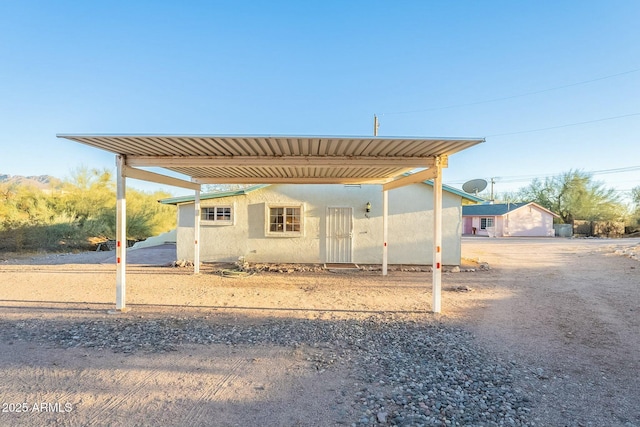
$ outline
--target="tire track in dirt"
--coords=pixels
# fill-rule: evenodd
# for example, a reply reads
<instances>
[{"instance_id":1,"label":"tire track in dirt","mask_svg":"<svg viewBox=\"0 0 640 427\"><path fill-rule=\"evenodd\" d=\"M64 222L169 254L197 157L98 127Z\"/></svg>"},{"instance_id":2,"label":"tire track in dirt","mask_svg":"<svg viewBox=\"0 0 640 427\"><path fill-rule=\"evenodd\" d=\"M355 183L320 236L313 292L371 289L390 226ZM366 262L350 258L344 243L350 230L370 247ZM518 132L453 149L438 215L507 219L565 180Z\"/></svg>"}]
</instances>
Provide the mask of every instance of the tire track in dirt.
<instances>
[{"instance_id":1,"label":"tire track in dirt","mask_svg":"<svg viewBox=\"0 0 640 427\"><path fill-rule=\"evenodd\" d=\"M87 422L83 425L89 426L96 425L105 425L106 420L105 415L112 413L116 413L115 409L124 404L131 404L130 399L142 390L149 386L152 379L157 378L165 370L161 368L151 368L149 372L141 378L137 380L121 394L116 397L112 397L106 401L103 405L86 415ZM172 363L176 364L186 356L181 356ZM143 405L143 399L138 399L139 405ZM121 375L126 379L128 374ZM120 381L115 382L119 385L123 383ZM94 408L98 405L94 404Z\"/></svg>"},{"instance_id":2,"label":"tire track in dirt","mask_svg":"<svg viewBox=\"0 0 640 427\"><path fill-rule=\"evenodd\" d=\"M207 403L214 401L219 401L224 392L226 387L235 379L239 377L238 372L241 368L248 366L250 360L244 356L232 362L229 367L229 371L216 382L212 382L205 388L197 399L194 399L192 408L188 411L183 420L183 425L197 426L206 425L204 417L209 407Z\"/></svg>"},{"instance_id":3,"label":"tire track in dirt","mask_svg":"<svg viewBox=\"0 0 640 427\"><path fill-rule=\"evenodd\" d=\"M47 384L47 390L55 390L44 394L40 401L43 402L58 402L63 405L66 403L72 403L73 398L78 393L74 390L70 390L67 388L61 388L61 385L69 383L68 378L73 376L74 382L81 382L86 376L86 370L82 368L78 371L71 371L67 366L61 367L58 363L54 363L51 365L43 368L44 379L43 383Z\"/></svg>"},{"instance_id":4,"label":"tire track in dirt","mask_svg":"<svg viewBox=\"0 0 640 427\"><path fill-rule=\"evenodd\" d=\"M49 365L36 366L32 365L32 379L19 377L19 381L26 387L24 391L29 393L32 398L28 403L50 403L61 402L65 403L75 392L62 388L66 381L66 375L60 375L61 369L67 374L73 375L73 372L63 367L58 366L55 362Z\"/></svg>"}]
</instances>

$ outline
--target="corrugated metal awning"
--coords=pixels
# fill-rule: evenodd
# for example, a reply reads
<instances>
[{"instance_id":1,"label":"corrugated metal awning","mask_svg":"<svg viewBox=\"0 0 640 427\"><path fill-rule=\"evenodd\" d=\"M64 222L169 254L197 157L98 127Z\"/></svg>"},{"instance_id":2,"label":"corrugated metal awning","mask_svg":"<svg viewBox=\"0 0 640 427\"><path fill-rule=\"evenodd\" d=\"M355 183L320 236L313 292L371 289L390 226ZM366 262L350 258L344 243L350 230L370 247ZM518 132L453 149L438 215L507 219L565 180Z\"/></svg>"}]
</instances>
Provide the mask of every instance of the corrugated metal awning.
<instances>
[{"instance_id":1,"label":"corrugated metal awning","mask_svg":"<svg viewBox=\"0 0 640 427\"><path fill-rule=\"evenodd\" d=\"M189 176L192 181L200 184L213 183L362 183L386 183L411 170L433 167L435 157L445 157L483 142L483 138L467 138L461 139L447 138L319 136L158 135L111 135L61 134L57 136L78 142L123 156L128 167L160 167Z\"/></svg>"},{"instance_id":2,"label":"corrugated metal awning","mask_svg":"<svg viewBox=\"0 0 640 427\"><path fill-rule=\"evenodd\" d=\"M387 271L388 190L434 178L433 223L434 227L433 278L433 311L440 312L442 221L442 194L441 169L448 165L448 156L480 143L485 139L352 137L266 136L154 135L94 135L62 134L58 136L117 154L116 261L116 310L125 310L126 278L126 251L122 242L126 242L126 177L195 189L194 244L194 273L199 273L200 255L200 196L201 184L213 183L240 184L305 183L340 184L381 183L383 192L383 276ZM144 170L139 167L158 167L190 176L191 182ZM418 168L425 170L405 176L401 175Z\"/></svg>"}]
</instances>

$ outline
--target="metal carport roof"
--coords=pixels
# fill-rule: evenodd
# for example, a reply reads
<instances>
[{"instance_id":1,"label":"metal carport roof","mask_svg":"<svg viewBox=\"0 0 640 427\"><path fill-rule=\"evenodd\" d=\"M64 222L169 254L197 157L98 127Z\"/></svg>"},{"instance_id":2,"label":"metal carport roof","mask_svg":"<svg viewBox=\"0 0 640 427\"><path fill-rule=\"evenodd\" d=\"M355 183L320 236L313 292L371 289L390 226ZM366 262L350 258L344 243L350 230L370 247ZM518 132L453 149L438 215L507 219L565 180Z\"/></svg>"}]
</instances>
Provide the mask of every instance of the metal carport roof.
<instances>
[{"instance_id":1,"label":"metal carport roof","mask_svg":"<svg viewBox=\"0 0 640 427\"><path fill-rule=\"evenodd\" d=\"M198 212L201 184L221 183L226 184L318 183L325 184L383 184L383 274L386 274L386 235L388 190L430 179L434 181L434 238L433 311L440 312L442 183L441 169L448 166L448 156L484 142L484 138L443 138L356 136L192 135L110 134L60 134L56 136L111 152L116 155L118 168L117 179L118 198L117 219L117 242L126 242L125 182L127 177L192 189L196 191L196 212ZM116 309L125 309L126 250L118 243L116 251L117 264ZM199 214L194 217L195 243L194 272L199 272ZM188 179L180 179L142 169L148 167L158 167L185 175ZM423 170L410 174L406 173L417 169Z\"/></svg>"},{"instance_id":2,"label":"metal carport roof","mask_svg":"<svg viewBox=\"0 0 640 427\"><path fill-rule=\"evenodd\" d=\"M63 134L58 136L117 154L126 157L128 167L160 167L186 175L195 183L243 183L386 183L406 172L419 168L431 168L437 156L448 156L484 141L478 138L453 139L449 138L318 136L282 136L178 135L97 135Z\"/></svg>"}]
</instances>

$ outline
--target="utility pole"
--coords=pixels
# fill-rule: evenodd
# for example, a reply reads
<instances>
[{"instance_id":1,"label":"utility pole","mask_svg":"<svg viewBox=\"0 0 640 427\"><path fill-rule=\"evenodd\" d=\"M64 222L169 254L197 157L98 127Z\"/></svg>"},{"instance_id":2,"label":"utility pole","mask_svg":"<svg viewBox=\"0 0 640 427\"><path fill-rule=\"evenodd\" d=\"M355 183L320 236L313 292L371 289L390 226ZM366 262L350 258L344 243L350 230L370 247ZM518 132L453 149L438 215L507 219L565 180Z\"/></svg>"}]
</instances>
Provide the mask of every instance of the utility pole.
<instances>
[{"instance_id":1,"label":"utility pole","mask_svg":"<svg viewBox=\"0 0 640 427\"><path fill-rule=\"evenodd\" d=\"M373 131L374 136L378 136L379 121L378 120L377 115L374 114L374 133Z\"/></svg>"},{"instance_id":2,"label":"utility pole","mask_svg":"<svg viewBox=\"0 0 640 427\"><path fill-rule=\"evenodd\" d=\"M492 176L491 181L491 192L490 199L492 203L494 200L494 188L495 180Z\"/></svg>"}]
</instances>

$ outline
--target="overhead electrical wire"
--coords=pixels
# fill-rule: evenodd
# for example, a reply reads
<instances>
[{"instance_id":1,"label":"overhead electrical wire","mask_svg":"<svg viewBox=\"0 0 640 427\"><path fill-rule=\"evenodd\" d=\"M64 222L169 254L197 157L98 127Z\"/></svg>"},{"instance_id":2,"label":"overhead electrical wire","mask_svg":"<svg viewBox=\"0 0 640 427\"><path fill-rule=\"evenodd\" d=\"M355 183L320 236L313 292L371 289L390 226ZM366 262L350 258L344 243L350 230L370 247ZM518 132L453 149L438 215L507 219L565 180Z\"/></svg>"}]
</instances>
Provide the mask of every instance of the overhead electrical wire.
<instances>
[{"instance_id":1,"label":"overhead electrical wire","mask_svg":"<svg viewBox=\"0 0 640 427\"><path fill-rule=\"evenodd\" d=\"M514 95L467 103L463 103L417 110L385 113L380 115L396 115L435 111L440 110L471 106L495 102L533 95L572 87L582 85L629 74L639 72L640 68L614 74L568 84L535 91L526 92ZM640 112L633 113L590 120L540 128L512 132L508 132L486 135L487 138L538 132L569 127L639 116ZM512 183L529 181L533 179L549 178L561 176L562 173L547 175L536 175L501 177L495 177L491 180L496 180L501 183ZM640 166L627 167L586 172L593 175L631 172L640 170ZM446 184L461 184L464 182L450 182ZM631 190L616 190L622 192L626 192Z\"/></svg>"},{"instance_id":2,"label":"overhead electrical wire","mask_svg":"<svg viewBox=\"0 0 640 427\"><path fill-rule=\"evenodd\" d=\"M513 183L530 181L530 180L538 178L538 179L558 177L564 173L552 173L554 174L540 175L525 175L515 176L495 177L491 178L500 183ZM640 165L636 166L632 166L619 168L590 171L585 171L585 173L592 175L596 175L620 173L632 172L640 170ZM446 184L461 184L467 181L458 181L456 182L449 182Z\"/></svg>"},{"instance_id":3,"label":"overhead electrical wire","mask_svg":"<svg viewBox=\"0 0 640 427\"><path fill-rule=\"evenodd\" d=\"M562 128L575 126L606 121L618 119L640 115L640 112L628 114L586 121L567 124L549 127L528 130L495 134L487 135L485 137L495 137L512 135L528 133L538 132L542 131Z\"/></svg>"},{"instance_id":4,"label":"overhead electrical wire","mask_svg":"<svg viewBox=\"0 0 640 427\"><path fill-rule=\"evenodd\" d=\"M454 104L450 105L417 110L383 113L380 115L393 115L410 114L456 108L479 105L489 103L501 101L543 93L567 88L591 83L628 74L639 72L640 69L634 69L626 71L593 79L592 79L554 87L534 91L526 92L519 94L496 98L490 99L467 103Z\"/></svg>"},{"instance_id":5,"label":"overhead electrical wire","mask_svg":"<svg viewBox=\"0 0 640 427\"><path fill-rule=\"evenodd\" d=\"M382 113L381 115L395 115L434 111L452 108L462 107L494 102L533 95L595 82L628 74L639 72L640 68L600 77L555 87L508 96L480 101L468 103L455 104L451 105L418 110L399 112ZM633 113L596 119L547 127L518 131L501 133L486 135L486 137L497 137L538 132L569 127L614 120L626 118L640 115L640 112Z\"/></svg>"}]
</instances>

